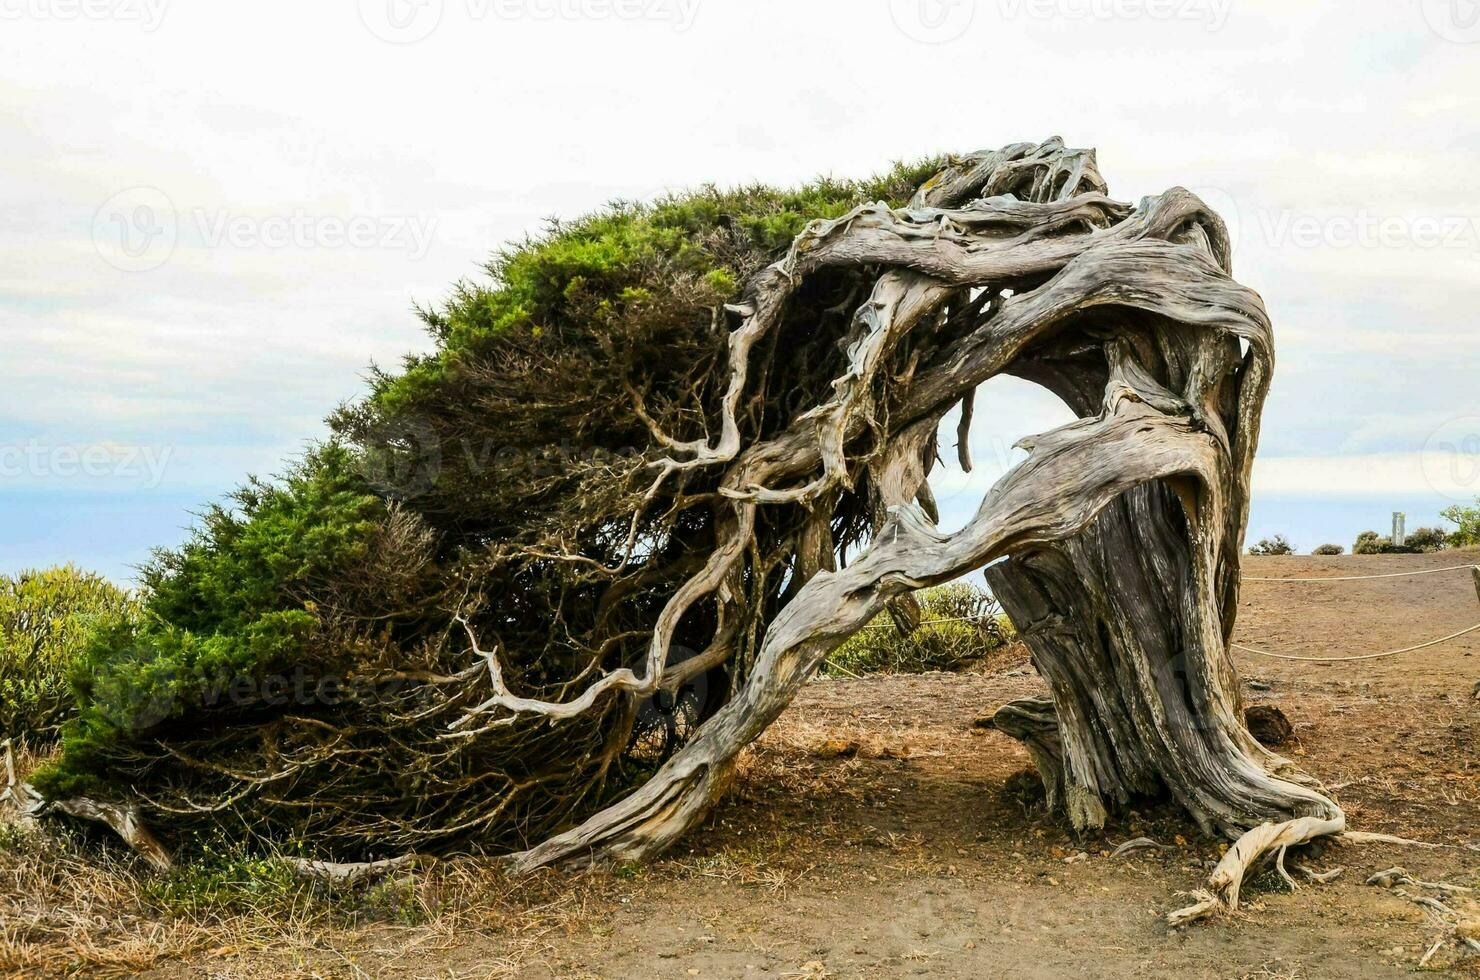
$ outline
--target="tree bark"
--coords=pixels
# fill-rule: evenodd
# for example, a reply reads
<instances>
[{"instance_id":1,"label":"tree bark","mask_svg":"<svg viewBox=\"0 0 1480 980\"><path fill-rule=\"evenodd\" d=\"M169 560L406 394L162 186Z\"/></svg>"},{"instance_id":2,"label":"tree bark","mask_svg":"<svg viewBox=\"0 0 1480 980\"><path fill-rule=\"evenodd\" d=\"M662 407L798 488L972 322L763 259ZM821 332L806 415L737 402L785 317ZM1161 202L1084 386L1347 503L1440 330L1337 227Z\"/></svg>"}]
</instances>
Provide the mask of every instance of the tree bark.
<instances>
[{"instance_id":1,"label":"tree bark","mask_svg":"<svg viewBox=\"0 0 1480 980\"><path fill-rule=\"evenodd\" d=\"M1228 279L1228 242L1222 223L1191 195L1177 188L1134 209L1107 200L1091 153L1051 143L978 155L927 185L904 213L871 207L806 230L786 261L751 284L734 350L748 350L801 278L824 266L879 267L882 272L847 341L851 371L834 384L836 396L769 442L742 449L728 424L718 446L688 447L696 461L729 463L725 486L740 527L752 526L758 507L819 500L850 481L850 448L883 409L893 413L890 438L869 467L888 502L888 517L861 558L836 572L808 562L809 578L769 626L754 670L737 696L641 789L573 829L511 859L521 869L557 862L634 861L659 853L700 820L729 785L738 753L774 720L830 652L896 597L993 563L988 580L1022 630L1052 697L999 710L996 726L1026 741L1056 806L1080 829L1103 826L1108 811L1138 796L1170 793L1207 832L1236 838L1265 822L1313 817L1325 828L1343 822L1340 810L1287 762L1264 749L1246 731L1228 641L1237 607L1238 561L1247 514L1248 480L1273 358L1270 325L1257 296ZM941 535L916 501L926 486L918 438L989 378L1004 372L1028 378L1055 390L1082 419L1029 442L1030 457L988 494L973 522L955 535ZM1013 292L985 305L981 321L889 395L878 392L881 365L902 342L942 321L941 309L961 288L997 290L1009 282ZM731 375L742 390L747 372L741 355Z\"/></svg>"}]
</instances>

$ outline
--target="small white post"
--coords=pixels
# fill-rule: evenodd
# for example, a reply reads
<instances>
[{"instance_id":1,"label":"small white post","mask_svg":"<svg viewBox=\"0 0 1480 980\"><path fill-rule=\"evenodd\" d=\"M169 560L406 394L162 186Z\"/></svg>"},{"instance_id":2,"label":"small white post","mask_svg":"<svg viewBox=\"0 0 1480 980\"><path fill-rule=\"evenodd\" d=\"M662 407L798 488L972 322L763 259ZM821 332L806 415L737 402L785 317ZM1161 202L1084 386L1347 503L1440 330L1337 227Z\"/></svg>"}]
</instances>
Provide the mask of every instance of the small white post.
<instances>
[{"instance_id":1,"label":"small white post","mask_svg":"<svg viewBox=\"0 0 1480 980\"><path fill-rule=\"evenodd\" d=\"M1402 512L1394 512L1393 517L1393 526L1391 539L1394 546L1400 547L1406 544L1406 513Z\"/></svg>"}]
</instances>

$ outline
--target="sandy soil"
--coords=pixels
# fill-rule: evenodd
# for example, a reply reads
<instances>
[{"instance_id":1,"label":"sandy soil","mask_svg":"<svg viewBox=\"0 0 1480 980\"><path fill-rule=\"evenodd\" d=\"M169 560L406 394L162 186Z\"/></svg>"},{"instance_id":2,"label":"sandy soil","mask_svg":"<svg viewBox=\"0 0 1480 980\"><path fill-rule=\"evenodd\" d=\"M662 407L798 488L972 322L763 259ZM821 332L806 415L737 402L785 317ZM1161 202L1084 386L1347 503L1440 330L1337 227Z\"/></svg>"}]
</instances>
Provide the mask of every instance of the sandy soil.
<instances>
[{"instance_id":1,"label":"sandy soil","mask_svg":"<svg viewBox=\"0 0 1480 980\"><path fill-rule=\"evenodd\" d=\"M476 924L449 936L388 927L367 932L354 949L274 959L272 952L218 956L156 972L158 977L297 975L416 977L900 977L1408 977L1441 930L1415 904L1363 882L1373 872L1401 864L1420 878L1480 886L1480 818L1480 704L1471 693L1480 676L1480 634L1398 659L1335 665L1298 664L1240 655L1250 703L1277 703L1295 723L1296 741L1284 750L1335 790L1356 828L1460 846L1439 850L1369 845L1328 846L1301 859L1314 869L1347 868L1336 881L1291 892L1269 873L1249 885L1242 915L1172 934L1161 917L1202 880L1220 850L1167 805L1150 805L1117 817L1104 833L1078 839L1046 815L1024 752L1008 738L974 728L973 719L997 704L1040 688L1024 665L998 665L991 673L817 681L747 756L741 781L706 829L688 847L649 867L581 877L582 899L577 914ZM1347 655L1387 650L1445 634L1480 621L1480 604L1468 573L1312 586L1248 583L1237 641L1306 655ZM1416 557L1248 559L1245 574L1259 576L1373 574L1457 564L1455 553ZM1446 947L1427 969L1479 977L1480 969ZM1145 834L1167 848L1112 859L1115 845ZM854 757L830 757L838 741L859 743Z\"/></svg>"}]
</instances>

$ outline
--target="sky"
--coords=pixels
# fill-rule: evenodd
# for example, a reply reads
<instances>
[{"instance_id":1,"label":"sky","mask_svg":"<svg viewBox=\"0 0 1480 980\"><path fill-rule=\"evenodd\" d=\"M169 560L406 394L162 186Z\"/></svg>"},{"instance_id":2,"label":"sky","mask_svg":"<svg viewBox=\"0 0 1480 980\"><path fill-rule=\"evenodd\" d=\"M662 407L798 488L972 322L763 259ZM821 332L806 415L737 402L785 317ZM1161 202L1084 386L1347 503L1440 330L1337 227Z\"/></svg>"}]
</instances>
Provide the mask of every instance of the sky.
<instances>
[{"instance_id":1,"label":"sky","mask_svg":"<svg viewBox=\"0 0 1480 980\"><path fill-rule=\"evenodd\" d=\"M1283 532L1304 549L1387 528L1396 509L1415 527L1480 491L1480 5L1467 0L793 0L335 0L226 4L204 0L0 0L0 350L8 370L0 390L0 573L71 561L126 582L152 547L179 543L197 510L253 474L270 474L324 430L323 417L362 390L366 369L428 346L412 306L437 302L502 244L617 198L640 199L702 183L797 182L819 174L866 175L899 160L1062 136L1070 145L1096 147L1112 196L1130 202L1181 184L1222 212L1235 235L1235 275L1262 294L1275 324L1279 360L1256 469L1250 539ZM1062 405L1027 384L997 378L978 399L974 474L946 467L936 478L948 525L964 523L992 479L1021 457L1012 443L1067 420Z\"/></svg>"}]
</instances>

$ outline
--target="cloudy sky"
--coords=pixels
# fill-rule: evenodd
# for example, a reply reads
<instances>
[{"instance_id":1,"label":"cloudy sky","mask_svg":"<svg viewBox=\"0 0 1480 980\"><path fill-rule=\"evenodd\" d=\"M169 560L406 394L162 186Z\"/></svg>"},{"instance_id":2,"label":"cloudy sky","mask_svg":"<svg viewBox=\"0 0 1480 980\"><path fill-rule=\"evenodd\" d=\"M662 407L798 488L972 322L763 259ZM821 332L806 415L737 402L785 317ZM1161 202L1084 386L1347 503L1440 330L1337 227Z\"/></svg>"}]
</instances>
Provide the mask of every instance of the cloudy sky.
<instances>
[{"instance_id":1,"label":"cloudy sky","mask_svg":"<svg viewBox=\"0 0 1480 980\"><path fill-rule=\"evenodd\" d=\"M1386 526L1393 509L1428 524L1447 503L1480 495L1480 8L1469 0L976 0L258 0L0 0L0 332L7 371L0 401L0 572L70 560L125 580L151 546L179 541L194 509L253 473L268 473L322 430L321 417L360 388L366 367L425 345L411 304L439 299L500 243L618 197L639 198L703 182L795 182L820 173L863 175L898 159L1063 135L1072 145L1096 147L1113 195L1130 201L1180 183L1205 196L1236 230L1236 274L1262 293L1275 320L1280 359L1257 474L1252 536L1284 531L1305 548ZM950 520L963 520L989 478L1013 462L1012 442L1064 420L1051 399L1005 379L988 386L978 413L978 475L941 474Z\"/></svg>"}]
</instances>

